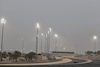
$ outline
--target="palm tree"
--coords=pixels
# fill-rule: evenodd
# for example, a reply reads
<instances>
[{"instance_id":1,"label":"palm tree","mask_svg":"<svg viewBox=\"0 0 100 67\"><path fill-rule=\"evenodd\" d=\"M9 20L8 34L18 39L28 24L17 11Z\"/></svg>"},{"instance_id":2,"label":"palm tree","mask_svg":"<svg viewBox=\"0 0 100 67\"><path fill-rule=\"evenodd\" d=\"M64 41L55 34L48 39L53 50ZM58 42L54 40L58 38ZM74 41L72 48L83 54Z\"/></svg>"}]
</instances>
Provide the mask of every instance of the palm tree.
<instances>
[{"instance_id":1,"label":"palm tree","mask_svg":"<svg viewBox=\"0 0 100 67\"><path fill-rule=\"evenodd\" d=\"M8 56L7 52L5 50L2 54L2 57L5 58Z\"/></svg>"},{"instance_id":2,"label":"palm tree","mask_svg":"<svg viewBox=\"0 0 100 67\"><path fill-rule=\"evenodd\" d=\"M100 55L100 51L97 51L97 54Z\"/></svg>"},{"instance_id":3,"label":"palm tree","mask_svg":"<svg viewBox=\"0 0 100 67\"><path fill-rule=\"evenodd\" d=\"M25 54L25 59L28 60L28 54Z\"/></svg>"},{"instance_id":4,"label":"palm tree","mask_svg":"<svg viewBox=\"0 0 100 67\"><path fill-rule=\"evenodd\" d=\"M9 60L13 59L13 53L9 52L8 51Z\"/></svg>"},{"instance_id":5,"label":"palm tree","mask_svg":"<svg viewBox=\"0 0 100 67\"><path fill-rule=\"evenodd\" d=\"M18 57L22 56L21 55L21 52L17 51L16 50L13 54L13 59L17 60L15 61L17 62Z\"/></svg>"},{"instance_id":6,"label":"palm tree","mask_svg":"<svg viewBox=\"0 0 100 67\"><path fill-rule=\"evenodd\" d=\"M27 54L26 53L25 58L31 60L32 62L32 59L33 57L34 59L36 54L33 52L31 52Z\"/></svg>"}]
</instances>

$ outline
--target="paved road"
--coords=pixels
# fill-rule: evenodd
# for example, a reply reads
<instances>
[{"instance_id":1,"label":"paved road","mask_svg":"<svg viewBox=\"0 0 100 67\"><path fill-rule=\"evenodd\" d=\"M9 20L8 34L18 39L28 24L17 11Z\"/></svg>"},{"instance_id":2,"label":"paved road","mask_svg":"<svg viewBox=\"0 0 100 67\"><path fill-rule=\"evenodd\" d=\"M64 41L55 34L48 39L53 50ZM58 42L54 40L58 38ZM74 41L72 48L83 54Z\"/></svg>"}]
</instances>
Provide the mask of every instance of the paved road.
<instances>
[{"instance_id":1,"label":"paved road","mask_svg":"<svg viewBox=\"0 0 100 67\"><path fill-rule=\"evenodd\" d=\"M71 58L72 62L60 64L61 65L70 65L83 62L86 62L87 60L76 59L72 59Z\"/></svg>"},{"instance_id":2,"label":"paved road","mask_svg":"<svg viewBox=\"0 0 100 67\"><path fill-rule=\"evenodd\" d=\"M36 66L11 66L14 67L100 67L100 60L93 60L93 62L86 64L74 65L48 65ZM3 66L6 67L12 67L10 66ZM2 67L2 66L1 65L1 67Z\"/></svg>"}]
</instances>

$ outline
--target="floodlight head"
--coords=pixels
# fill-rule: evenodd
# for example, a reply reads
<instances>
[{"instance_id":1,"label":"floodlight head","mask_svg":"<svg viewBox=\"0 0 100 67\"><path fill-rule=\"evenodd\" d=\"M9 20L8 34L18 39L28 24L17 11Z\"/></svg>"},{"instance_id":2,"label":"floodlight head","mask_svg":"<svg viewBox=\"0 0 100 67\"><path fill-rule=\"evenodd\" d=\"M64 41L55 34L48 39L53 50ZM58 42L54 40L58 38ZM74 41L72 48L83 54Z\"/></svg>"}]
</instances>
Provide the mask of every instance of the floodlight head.
<instances>
[{"instance_id":1,"label":"floodlight head","mask_svg":"<svg viewBox=\"0 0 100 67\"><path fill-rule=\"evenodd\" d=\"M51 32L51 28L49 28L50 33Z\"/></svg>"},{"instance_id":2,"label":"floodlight head","mask_svg":"<svg viewBox=\"0 0 100 67\"><path fill-rule=\"evenodd\" d=\"M40 28L40 26L38 22L37 24L37 28Z\"/></svg>"},{"instance_id":3,"label":"floodlight head","mask_svg":"<svg viewBox=\"0 0 100 67\"><path fill-rule=\"evenodd\" d=\"M48 30L48 35L50 33Z\"/></svg>"},{"instance_id":4,"label":"floodlight head","mask_svg":"<svg viewBox=\"0 0 100 67\"><path fill-rule=\"evenodd\" d=\"M43 36L43 33L40 34Z\"/></svg>"},{"instance_id":5,"label":"floodlight head","mask_svg":"<svg viewBox=\"0 0 100 67\"><path fill-rule=\"evenodd\" d=\"M55 37L58 37L57 33L56 35L55 33Z\"/></svg>"},{"instance_id":6,"label":"floodlight head","mask_svg":"<svg viewBox=\"0 0 100 67\"><path fill-rule=\"evenodd\" d=\"M4 24L6 23L6 19L5 18L1 18L1 23Z\"/></svg>"},{"instance_id":7,"label":"floodlight head","mask_svg":"<svg viewBox=\"0 0 100 67\"><path fill-rule=\"evenodd\" d=\"M97 36L92 37L94 38L95 41L97 38Z\"/></svg>"}]
</instances>

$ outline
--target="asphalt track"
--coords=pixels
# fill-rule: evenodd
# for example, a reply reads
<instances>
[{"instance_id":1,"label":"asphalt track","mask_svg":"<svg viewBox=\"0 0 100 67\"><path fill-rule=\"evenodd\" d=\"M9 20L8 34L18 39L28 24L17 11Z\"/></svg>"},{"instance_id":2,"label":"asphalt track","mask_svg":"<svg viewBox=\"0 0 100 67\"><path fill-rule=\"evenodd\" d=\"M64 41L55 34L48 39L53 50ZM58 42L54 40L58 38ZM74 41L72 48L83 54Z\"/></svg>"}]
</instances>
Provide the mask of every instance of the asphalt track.
<instances>
[{"instance_id":1,"label":"asphalt track","mask_svg":"<svg viewBox=\"0 0 100 67\"><path fill-rule=\"evenodd\" d=\"M73 62L70 62L70 64L69 63L65 63L65 64L59 64L59 65L39 65L39 66L0 66L0 67L100 67L100 60L94 60L91 63L87 63L87 64L76 64L74 62L82 62L83 60L82 61L81 60L73 59ZM71 64L72 63L72 64Z\"/></svg>"}]
</instances>

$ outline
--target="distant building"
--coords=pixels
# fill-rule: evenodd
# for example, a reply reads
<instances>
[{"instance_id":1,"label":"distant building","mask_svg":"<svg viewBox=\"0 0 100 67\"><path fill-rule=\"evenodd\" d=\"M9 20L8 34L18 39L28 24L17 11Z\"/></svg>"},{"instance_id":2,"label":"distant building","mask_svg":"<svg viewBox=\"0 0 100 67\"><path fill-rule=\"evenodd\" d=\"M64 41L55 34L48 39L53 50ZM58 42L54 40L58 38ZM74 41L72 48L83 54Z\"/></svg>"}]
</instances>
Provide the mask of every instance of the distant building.
<instances>
[{"instance_id":1,"label":"distant building","mask_svg":"<svg viewBox=\"0 0 100 67\"><path fill-rule=\"evenodd\" d=\"M53 54L74 54L74 52L70 52L60 51L52 51Z\"/></svg>"}]
</instances>

